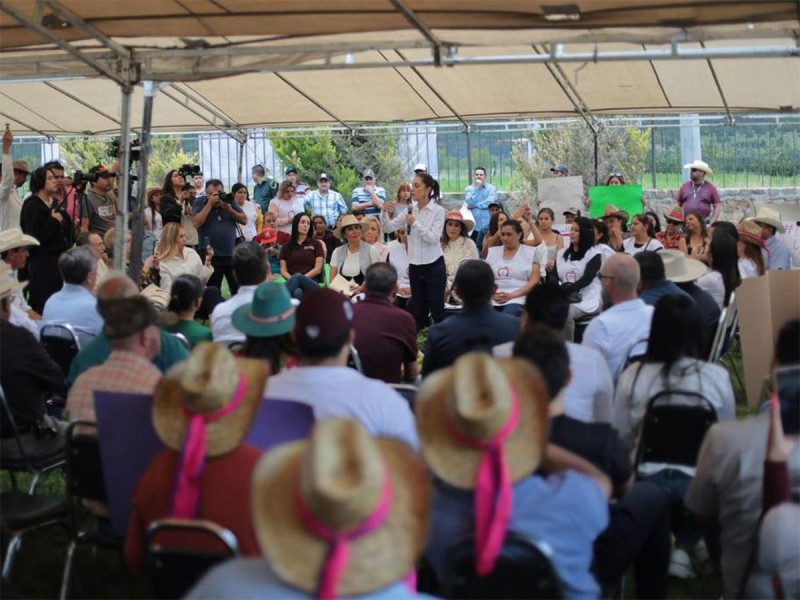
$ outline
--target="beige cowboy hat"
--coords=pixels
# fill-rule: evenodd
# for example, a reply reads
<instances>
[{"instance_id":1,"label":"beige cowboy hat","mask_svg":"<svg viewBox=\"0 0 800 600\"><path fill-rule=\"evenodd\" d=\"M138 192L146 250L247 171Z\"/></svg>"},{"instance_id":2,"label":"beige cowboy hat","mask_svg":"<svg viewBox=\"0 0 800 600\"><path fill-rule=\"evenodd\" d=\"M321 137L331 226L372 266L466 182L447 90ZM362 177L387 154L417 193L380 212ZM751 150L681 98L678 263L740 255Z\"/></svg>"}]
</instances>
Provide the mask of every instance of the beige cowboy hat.
<instances>
[{"instance_id":1,"label":"beige cowboy hat","mask_svg":"<svg viewBox=\"0 0 800 600\"><path fill-rule=\"evenodd\" d=\"M9 274L11 269L4 261L0 261L0 301L25 288L28 282L21 282L15 281L9 278Z\"/></svg>"},{"instance_id":2,"label":"beige cowboy hat","mask_svg":"<svg viewBox=\"0 0 800 600\"><path fill-rule=\"evenodd\" d=\"M518 395L520 410L518 426L503 443L511 481L516 482L533 473L541 462L549 435L548 405L549 397L543 378L537 369L521 358L495 359L484 353L470 353L462 356L449 368L438 371L424 380L416 396L415 409L424 458L432 472L446 483L461 489L474 489L478 467L483 451L466 445L457 440L452 430L475 440L488 440L504 426L510 415L513 393Z\"/></svg>"},{"instance_id":3,"label":"beige cowboy hat","mask_svg":"<svg viewBox=\"0 0 800 600\"><path fill-rule=\"evenodd\" d=\"M212 413L227 405L236 391L241 375L246 383L246 391L239 406L230 414L206 424L206 457L212 457L225 454L240 446L260 405L269 369L265 362L257 359L235 358L225 346L203 341L195 347L187 359L171 368L159 382L154 393L152 419L157 435L168 448L180 452L183 448L189 422L184 412L204 414Z\"/></svg>"},{"instance_id":4,"label":"beige cowboy hat","mask_svg":"<svg viewBox=\"0 0 800 600\"><path fill-rule=\"evenodd\" d=\"M705 161L697 159L692 162L684 165L683 164L683 168L691 170L696 169L703 171L707 177L713 177L713 171Z\"/></svg>"},{"instance_id":5,"label":"beige cowboy hat","mask_svg":"<svg viewBox=\"0 0 800 600\"><path fill-rule=\"evenodd\" d=\"M687 282L696 280L709 271L708 267L698 260L688 257L679 250L664 249L657 253L661 256L664 267L665 278L670 281L677 283Z\"/></svg>"},{"instance_id":6,"label":"beige cowboy hat","mask_svg":"<svg viewBox=\"0 0 800 600\"><path fill-rule=\"evenodd\" d=\"M765 248L765 243L761 236L761 227L755 222L744 218L737 227L737 231L739 235L740 240L760 247Z\"/></svg>"},{"instance_id":7,"label":"beige cowboy hat","mask_svg":"<svg viewBox=\"0 0 800 600\"><path fill-rule=\"evenodd\" d=\"M779 212L762 205L758 210L756 216L749 219L757 223L762 223L774 227L778 232L783 233L784 231L783 225L781 222L781 216Z\"/></svg>"},{"instance_id":8,"label":"beige cowboy hat","mask_svg":"<svg viewBox=\"0 0 800 600\"><path fill-rule=\"evenodd\" d=\"M344 239L342 233L345 228L351 226L356 225L362 227L362 222L357 219L354 215L345 215L334 230L334 235L337 239L342 240Z\"/></svg>"},{"instance_id":9,"label":"beige cowboy hat","mask_svg":"<svg viewBox=\"0 0 800 600\"><path fill-rule=\"evenodd\" d=\"M662 211L667 221L677 222L682 224L685 220L685 214L683 210L680 206L674 206L668 211Z\"/></svg>"},{"instance_id":10,"label":"beige cowboy hat","mask_svg":"<svg viewBox=\"0 0 800 600\"><path fill-rule=\"evenodd\" d=\"M628 222L630 217L627 211L619 209L618 207L612 204L609 204L604 207L603 212L602 219L613 218L617 218L626 223Z\"/></svg>"},{"instance_id":11,"label":"beige cowboy hat","mask_svg":"<svg viewBox=\"0 0 800 600\"><path fill-rule=\"evenodd\" d=\"M257 540L270 566L284 582L310 593L317 590L330 543L312 533L301 517L301 506L329 531L347 531L362 523L377 509L387 481L391 489L386 517L375 529L349 541L349 559L339 579L336 591L338 596L359 596L382 588L405 577L413 569L426 544L430 497L429 483L424 464L412 449L399 440L370 436L359 422L345 419L326 419L317 422L309 440L285 444L272 449L261 458L254 472L251 496L253 521Z\"/></svg>"},{"instance_id":12,"label":"beige cowboy hat","mask_svg":"<svg viewBox=\"0 0 800 600\"><path fill-rule=\"evenodd\" d=\"M0 252L5 252L13 249L31 246L39 246L40 244L36 238L23 233L21 229L17 228L12 228L1 232L0 233Z\"/></svg>"}]
</instances>

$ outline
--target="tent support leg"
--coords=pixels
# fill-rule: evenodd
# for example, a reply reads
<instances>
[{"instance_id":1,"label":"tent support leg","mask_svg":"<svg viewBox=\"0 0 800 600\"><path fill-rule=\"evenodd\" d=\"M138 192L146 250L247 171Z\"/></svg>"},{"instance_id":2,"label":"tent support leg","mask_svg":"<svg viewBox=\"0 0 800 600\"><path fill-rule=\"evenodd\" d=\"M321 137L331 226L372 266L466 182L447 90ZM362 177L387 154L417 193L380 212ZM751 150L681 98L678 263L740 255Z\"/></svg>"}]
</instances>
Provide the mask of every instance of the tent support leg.
<instances>
[{"instance_id":1,"label":"tent support leg","mask_svg":"<svg viewBox=\"0 0 800 600\"><path fill-rule=\"evenodd\" d=\"M114 268L118 271L125 271L125 242L128 226L130 182L130 122L131 116L130 112L132 89L131 85L124 85L120 87L122 92L121 107L121 131L119 148L120 154L121 178L118 188L117 211L115 222Z\"/></svg>"},{"instance_id":2,"label":"tent support leg","mask_svg":"<svg viewBox=\"0 0 800 600\"><path fill-rule=\"evenodd\" d=\"M243 182L242 175L243 177L243 164L244 150L246 142L246 138L238 141L238 147L237 172L237 182Z\"/></svg>"},{"instance_id":3,"label":"tent support leg","mask_svg":"<svg viewBox=\"0 0 800 600\"><path fill-rule=\"evenodd\" d=\"M472 143L471 128L468 123L465 127L466 136L467 158L467 170L468 168L467 181L471 184L473 179L472 172L473 174L472 157Z\"/></svg>"},{"instance_id":4,"label":"tent support leg","mask_svg":"<svg viewBox=\"0 0 800 600\"><path fill-rule=\"evenodd\" d=\"M594 170L594 179L595 185L599 185L599 170L598 135L598 131L595 129L592 130L593 140L593 148Z\"/></svg>"},{"instance_id":5,"label":"tent support leg","mask_svg":"<svg viewBox=\"0 0 800 600\"><path fill-rule=\"evenodd\" d=\"M131 254L129 263L128 276L138 283L142 264L142 252L144 233L144 223L146 203L148 168L149 156L151 149L151 138L150 134L154 99L158 87L151 81L144 81L143 86L144 96L143 119L140 137L140 154L137 172L138 181L137 192L137 200L134 206L135 210L132 219L132 232Z\"/></svg>"}]
</instances>

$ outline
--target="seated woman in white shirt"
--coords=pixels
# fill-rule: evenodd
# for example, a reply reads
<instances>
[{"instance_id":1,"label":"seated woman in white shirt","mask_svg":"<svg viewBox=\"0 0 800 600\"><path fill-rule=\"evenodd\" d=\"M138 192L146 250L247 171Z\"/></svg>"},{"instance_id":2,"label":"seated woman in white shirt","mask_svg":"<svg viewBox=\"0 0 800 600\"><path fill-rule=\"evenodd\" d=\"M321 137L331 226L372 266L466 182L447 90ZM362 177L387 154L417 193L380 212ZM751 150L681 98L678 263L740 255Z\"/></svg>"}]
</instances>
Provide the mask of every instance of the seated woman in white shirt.
<instances>
[{"instance_id":1,"label":"seated woman in white shirt","mask_svg":"<svg viewBox=\"0 0 800 600\"><path fill-rule=\"evenodd\" d=\"M610 245L608 226L604 220L600 219L593 219L592 222L594 230L594 234L595 246L601 255L603 263L609 256L613 256L616 252Z\"/></svg>"},{"instance_id":2,"label":"seated woman in white shirt","mask_svg":"<svg viewBox=\"0 0 800 600\"><path fill-rule=\"evenodd\" d=\"M714 406L718 421L735 420L735 399L729 375L724 367L700 360L701 337L697 334L702 330L700 314L694 302L686 296L668 294L656 303L652 319L649 341L644 361L632 364L624 370L618 381L613 408L613 424L630 453L631 459L635 458L647 405L652 397L665 390L676 390L699 393ZM649 481L663 488L676 507L680 505L694 474L694 469L690 467L652 463L640 467ZM690 552L699 537L691 528L676 530L676 552ZM682 431L674 431L674 440L677 445L682 441Z\"/></svg>"},{"instance_id":3,"label":"seated woman in white shirt","mask_svg":"<svg viewBox=\"0 0 800 600\"><path fill-rule=\"evenodd\" d=\"M334 232L336 238L344 241L344 244L335 249L331 257L330 268L330 280L332 284L339 274L351 284L350 295L361 293L366 270L372 264L381 260L376 249L362 240L362 222L358 221L354 215L345 215L340 221Z\"/></svg>"},{"instance_id":4,"label":"seated woman in white shirt","mask_svg":"<svg viewBox=\"0 0 800 600\"><path fill-rule=\"evenodd\" d=\"M655 237L655 231L651 220L644 214L637 214L632 218L631 227L632 237L623 241L623 251L628 254L634 255L642 251L658 251L664 247Z\"/></svg>"},{"instance_id":5,"label":"seated woman in white shirt","mask_svg":"<svg viewBox=\"0 0 800 600\"><path fill-rule=\"evenodd\" d=\"M720 308L728 305L731 294L741 283L741 277L739 273L737 242L728 231L722 228L714 228L706 256L708 264L711 270L696 281L697 285L712 296Z\"/></svg>"},{"instance_id":6,"label":"seated woman in white shirt","mask_svg":"<svg viewBox=\"0 0 800 600\"><path fill-rule=\"evenodd\" d=\"M570 309L564 332L566 341L573 341L574 337L575 321L585 316L599 313L601 306L601 283L597 276L602 264L601 252L594 245L595 234L592 222L588 217L576 217L571 227L570 240L567 250L557 255L555 272L562 289L570 297Z\"/></svg>"},{"instance_id":7,"label":"seated woman in white shirt","mask_svg":"<svg viewBox=\"0 0 800 600\"><path fill-rule=\"evenodd\" d=\"M380 260L385 262L389 251L388 246L382 243L383 234L380 222L375 216L365 216L362 220L362 235L364 241L375 249L379 256Z\"/></svg>"},{"instance_id":8,"label":"seated woman in white shirt","mask_svg":"<svg viewBox=\"0 0 800 600\"><path fill-rule=\"evenodd\" d=\"M521 315L527 293L539 282L541 273L536 248L523 244L524 230L518 221L511 219L505 221L499 229L501 245L488 248L488 253L485 260L493 269L497 289L491 300L495 310L516 316Z\"/></svg>"},{"instance_id":9,"label":"seated woman in white shirt","mask_svg":"<svg viewBox=\"0 0 800 600\"><path fill-rule=\"evenodd\" d=\"M465 260L478 259L478 249L474 242L468 235L474 226L474 222L464 218L460 212L448 212L445 217L445 224L441 239L441 242L447 277L445 292L446 303L461 303L456 299L451 297L455 275L460 264Z\"/></svg>"},{"instance_id":10,"label":"seated woman in white shirt","mask_svg":"<svg viewBox=\"0 0 800 600\"><path fill-rule=\"evenodd\" d=\"M740 222L738 226L738 232L739 238L737 243L738 257L739 255L738 264L739 274L742 279L756 277L764 274L765 270L765 265L762 252L766 247L764 242L760 235L760 226L752 221L745 219Z\"/></svg>"},{"instance_id":11,"label":"seated woman in white shirt","mask_svg":"<svg viewBox=\"0 0 800 600\"><path fill-rule=\"evenodd\" d=\"M387 261L394 266L397 272L397 284L398 288L394 302L398 307L408 309L411 296L409 273L408 236L406 229L400 228L394 232L395 238L387 245L388 249Z\"/></svg>"},{"instance_id":12,"label":"seated woman in white shirt","mask_svg":"<svg viewBox=\"0 0 800 600\"><path fill-rule=\"evenodd\" d=\"M171 289L172 283L179 275L190 274L199 278L203 283L207 282L214 270L210 263L213 256L213 248L208 247L204 264L195 250L186 246L186 236L183 227L177 223L168 223L164 228L154 256L153 265L158 269L160 277L159 287L168 291Z\"/></svg>"},{"instance_id":13,"label":"seated woman in white shirt","mask_svg":"<svg viewBox=\"0 0 800 600\"><path fill-rule=\"evenodd\" d=\"M500 228L504 222L508 220L510 216L503 210L501 210L491 216L489 221L488 230L483 238L481 246L481 258L486 258L489 248L499 246L501 245L500 236Z\"/></svg>"}]
</instances>

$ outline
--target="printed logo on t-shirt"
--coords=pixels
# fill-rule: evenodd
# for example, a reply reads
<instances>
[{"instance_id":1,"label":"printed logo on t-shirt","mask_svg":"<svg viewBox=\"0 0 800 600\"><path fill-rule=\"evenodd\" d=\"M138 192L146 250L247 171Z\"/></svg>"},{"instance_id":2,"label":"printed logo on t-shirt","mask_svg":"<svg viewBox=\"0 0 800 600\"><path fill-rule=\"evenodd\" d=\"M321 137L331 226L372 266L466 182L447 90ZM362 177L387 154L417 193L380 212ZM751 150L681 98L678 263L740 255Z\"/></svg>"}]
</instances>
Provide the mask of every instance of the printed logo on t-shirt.
<instances>
[{"instance_id":1,"label":"printed logo on t-shirt","mask_svg":"<svg viewBox=\"0 0 800 600\"><path fill-rule=\"evenodd\" d=\"M574 269L569 269L565 272L564 277L564 281L567 283L574 283L578 278L577 271Z\"/></svg>"},{"instance_id":2,"label":"printed logo on t-shirt","mask_svg":"<svg viewBox=\"0 0 800 600\"><path fill-rule=\"evenodd\" d=\"M109 218L114 216L116 212L115 207L112 203L112 205L105 205L97 207L96 211L99 216L105 218Z\"/></svg>"},{"instance_id":3,"label":"printed logo on t-shirt","mask_svg":"<svg viewBox=\"0 0 800 600\"><path fill-rule=\"evenodd\" d=\"M501 279L509 278L510 274L510 268L506 266L502 266L497 269L496 276Z\"/></svg>"}]
</instances>

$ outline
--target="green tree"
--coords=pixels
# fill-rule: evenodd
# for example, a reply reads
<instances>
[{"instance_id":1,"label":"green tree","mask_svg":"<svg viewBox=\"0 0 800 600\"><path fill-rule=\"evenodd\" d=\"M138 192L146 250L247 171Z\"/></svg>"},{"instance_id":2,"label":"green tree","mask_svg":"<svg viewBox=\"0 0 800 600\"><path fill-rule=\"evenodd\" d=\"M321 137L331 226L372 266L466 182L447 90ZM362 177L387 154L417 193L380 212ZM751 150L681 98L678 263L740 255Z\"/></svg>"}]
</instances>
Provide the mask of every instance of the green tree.
<instances>
[{"instance_id":1,"label":"green tree","mask_svg":"<svg viewBox=\"0 0 800 600\"><path fill-rule=\"evenodd\" d=\"M78 170L85 172L97 165L111 166L115 160L109 154L109 139L89 137L68 137L59 139L60 159L66 168L67 172Z\"/></svg>"},{"instance_id":2,"label":"green tree","mask_svg":"<svg viewBox=\"0 0 800 600\"><path fill-rule=\"evenodd\" d=\"M160 187L163 183L166 174L173 169L177 169L184 164L197 164L199 160L198 152L186 152L182 146L180 138L176 136L152 136L151 141L151 150L148 165L147 187Z\"/></svg>"},{"instance_id":3,"label":"green tree","mask_svg":"<svg viewBox=\"0 0 800 600\"><path fill-rule=\"evenodd\" d=\"M332 188L340 192L348 203L353 189L358 186L364 170L368 168L374 171L378 184L386 188L388 197L393 197L395 188L403 181L402 164L397 152L395 138L386 132L367 136L352 135L324 130L311 137L296 137L288 133L279 133L270 135L270 141L276 153L284 164L297 168L299 179L313 184L321 171L327 173L332 181Z\"/></svg>"}]
</instances>

